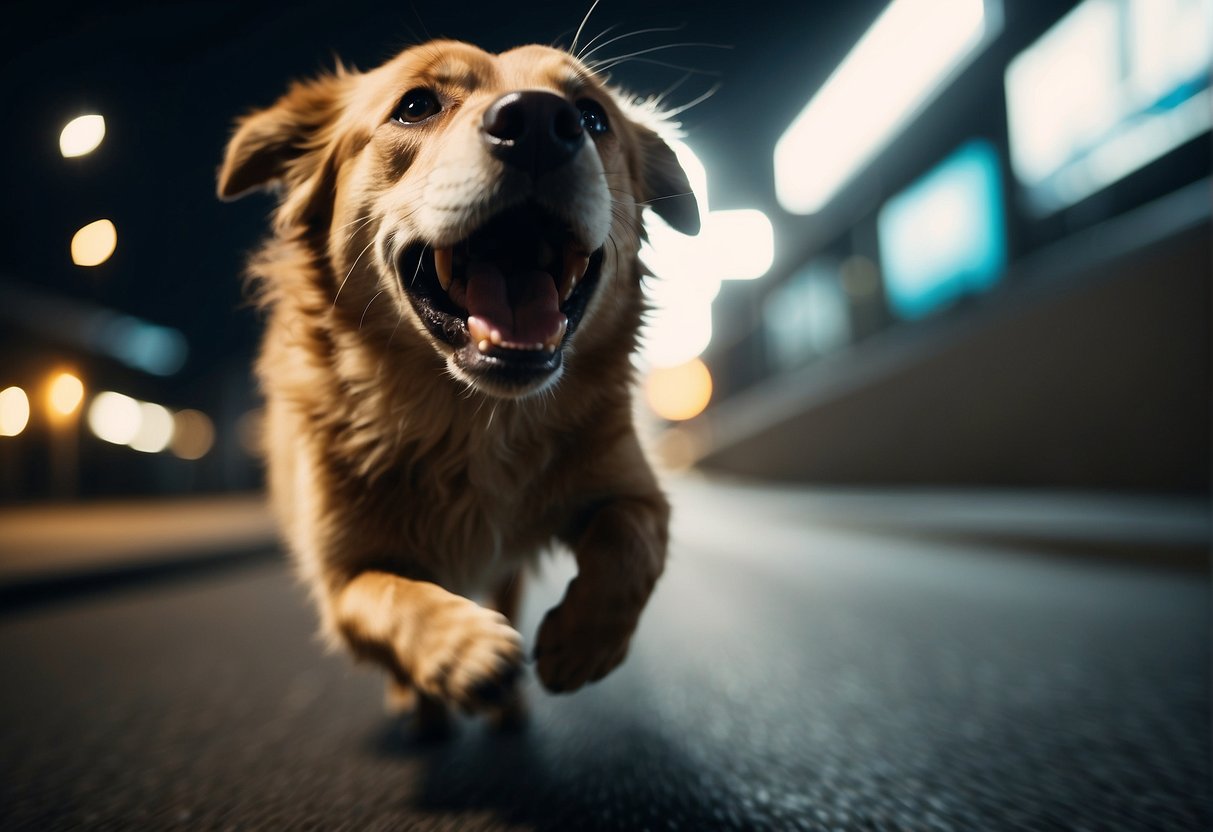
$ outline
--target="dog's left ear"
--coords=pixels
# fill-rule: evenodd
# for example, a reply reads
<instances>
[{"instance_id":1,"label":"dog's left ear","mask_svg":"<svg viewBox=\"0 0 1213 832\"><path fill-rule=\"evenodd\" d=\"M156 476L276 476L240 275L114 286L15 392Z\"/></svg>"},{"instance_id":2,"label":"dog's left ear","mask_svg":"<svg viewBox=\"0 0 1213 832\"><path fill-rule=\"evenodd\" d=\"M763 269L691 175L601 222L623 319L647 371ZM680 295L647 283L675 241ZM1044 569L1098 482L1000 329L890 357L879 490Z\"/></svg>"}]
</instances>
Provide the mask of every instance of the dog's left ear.
<instances>
[{"instance_id":1,"label":"dog's left ear","mask_svg":"<svg viewBox=\"0 0 1213 832\"><path fill-rule=\"evenodd\" d=\"M687 176L670 146L654 131L642 128L642 159L643 201L675 230L688 235L697 235L701 227L700 210Z\"/></svg>"},{"instance_id":2,"label":"dog's left ear","mask_svg":"<svg viewBox=\"0 0 1213 832\"><path fill-rule=\"evenodd\" d=\"M253 113L241 120L227 147L218 176L218 195L225 200L235 199L251 191L284 183L290 189L310 178L318 165L318 149L323 143L324 133L336 120L348 75L339 69L337 74L296 84L271 107Z\"/></svg>"}]
</instances>

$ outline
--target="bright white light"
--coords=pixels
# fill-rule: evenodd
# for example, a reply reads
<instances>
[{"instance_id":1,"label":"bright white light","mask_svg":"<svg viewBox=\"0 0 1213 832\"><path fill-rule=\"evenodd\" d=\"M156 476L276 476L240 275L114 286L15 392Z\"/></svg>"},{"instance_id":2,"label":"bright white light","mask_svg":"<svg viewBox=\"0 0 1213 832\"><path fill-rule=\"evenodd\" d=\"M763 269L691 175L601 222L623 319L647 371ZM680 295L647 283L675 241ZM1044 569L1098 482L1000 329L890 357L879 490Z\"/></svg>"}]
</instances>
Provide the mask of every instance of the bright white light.
<instances>
[{"instance_id":1,"label":"bright white light","mask_svg":"<svg viewBox=\"0 0 1213 832\"><path fill-rule=\"evenodd\" d=\"M87 415L87 421L90 428L97 437L107 442L123 445L129 444L141 430L143 416L139 402L132 398L115 392L102 392L93 399Z\"/></svg>"},{"instance_id":2,"label":"bright white light","mask_svg":"<svg viewBox=\"0 0 1213 832\"><path fill-rule=\"evenodd\" d=\"M986 13L998 9L995 0L894 0L886 8L777 142L774 158L776 192L781 205L795 214L816 213L900 131L990 38L1001 25L1001 15Z\"/></svg>"},{"instance_id":3,"label":"bright white light","mask_svg":"<svg viewBox=\"0 0 1213 832\"><path fill-rule=\"evenodd\" d=\"M77 157L88 154L99 146L105 135L105 121L103 116L95 114L90 114L73 119L62 129L59 141L61 153L65 158Z\"/></svg>"},{"instance_id":4,"label":"bright white light","mask_svg":"<svg viewBox=\"0 0 1213 832\"><path fill-rule=\"evenodd\" d=\"M1005 80L1011 160L1018 177L1026 184L1037 184L1059 168L1072 156L1088 147L1114 126L1119 116L1119 4L1113 0L1098 0L1080 5L1027 50L1013 59L1006 70Z\"/></svg>"},{"instance_id":5,"label":"bright white light","mask_svg":"<svg viewBox=\"0 0 1213 832\"><path fill-rule=\"evenodd\" d=\"M1209 0L1085 0L1009 63L1004 77L1012 168L1023 187L1028 209L1036 216L1047 215L1085 198L1209 130L1213 123L1213 104L1209 88L1209 65L1213 57L1213 3Z\"/></svg>"},{"instance_id":6,"label":"bright white light","mask_svg":"<svg viewBox=\"0 0 1213 832\"><path fill-rule=\"evenodd\" d=\"M702 216L702 230L694 238L677 232L651 211L646 216L647 241L641 248L641 258L655 277L646 282L646 295L652 308L642 341L640 362L643 367L671 367L684 364L699 356L709 344L712 333L712 303L719 292L722 280L759 278L771 268L774 256L773 227L764 213L754 210L709 211L706 169L687 143L675 140L669 142L687 174Z\"/></svg>"},{"instance_id":7,"label":"bright white light","mask_svg":"<svg viewBox=\"0 0 1213 832\"><path fill-rule=\"evenodd\" d=\"M763 212L751 209L714 211L708 214L702 230L697 240L704 263L715 269L721 279L752 280L763 276L771 267L774 257L773 225Z\"/></svg>"},{"instance_id":8,"label":"bright white light","mask_svg":"<svg viewBox=\"0 0 1213 832\"><path fill-rule=\"evenodd\" d=\"M671 367L683 364L697 357L707 348L712 336L712 308L710 303L690 302L680 306L668 306L654 309L643 335L639 358L641 366L647 369Z\"/></svg>"},{"instance_id":9,"label":"bright white light","mask_svg":"<svg viewBox=\"0 0 1213 832\"><path fill-rule=\"evenodd\" d=\"M175 426L172 412L160 405L141 401L139 405L141 415L139 428L128 444L134 450L147 453L158 453L166 449L172 440Z\"/></svg>"},{"instance_id":10,"label":"bright white light","mask_svg":"<svg viewBox=\"0 0 1213 832\"><path fill-rule=\"evenodd\" d=\"M22 388L13 386L0 391L0 436L17 436L23 432L29 421L30 409L28 396Z\"/></svg>"}]
</instances>

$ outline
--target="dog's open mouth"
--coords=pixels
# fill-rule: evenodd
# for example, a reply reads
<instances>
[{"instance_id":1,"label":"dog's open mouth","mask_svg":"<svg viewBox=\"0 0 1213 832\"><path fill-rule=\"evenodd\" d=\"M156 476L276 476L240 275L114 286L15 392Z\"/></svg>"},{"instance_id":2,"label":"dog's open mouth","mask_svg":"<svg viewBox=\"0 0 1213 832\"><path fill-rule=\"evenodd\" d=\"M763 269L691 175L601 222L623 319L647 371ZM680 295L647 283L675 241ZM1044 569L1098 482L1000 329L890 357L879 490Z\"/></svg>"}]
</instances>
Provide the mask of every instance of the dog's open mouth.
<instances>
[{"instance_id":1,"label":"dog's open mouth","mask_svg":"<svg viewBox=\"0 0 1213 832\"><path fill-rule=\"evenodd\" d=\"M496 215L463 241L442 249L416 244L405 251L399 271L408 297L432 336L456 348L455 361L468 372L521 388L535 383L560 368L563 345L578 326L598 280L603 250L588 251L575 240L568 227L534 204L525 204Z\"/></svg>"}]
</instances>

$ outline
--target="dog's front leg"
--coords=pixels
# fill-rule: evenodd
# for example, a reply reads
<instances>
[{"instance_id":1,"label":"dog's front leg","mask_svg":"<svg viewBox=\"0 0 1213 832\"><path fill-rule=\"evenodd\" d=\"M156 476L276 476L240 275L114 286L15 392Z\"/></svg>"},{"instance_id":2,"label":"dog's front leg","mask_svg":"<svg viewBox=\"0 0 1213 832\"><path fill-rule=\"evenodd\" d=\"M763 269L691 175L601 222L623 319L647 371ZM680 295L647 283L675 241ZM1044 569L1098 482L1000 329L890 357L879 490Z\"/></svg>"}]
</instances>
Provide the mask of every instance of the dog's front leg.
<instances>
[{"instance_id":1,"label":"dog's front leg","mask_svg":"<svg viewBox=\"0 0 1213 832\"><path fill-rule=\"evenodd\" d=\"M568 692L604 677L623 661L638 619L664 566L668 537L669 506L663 496L655 492L647 496L620 498L604 503L594 510L583 530L572 542L579 573L570 583L562 602L547 614L539 630L535 652L538 677L552 692Z\"/></svg>"},{"instance_id":2,"label":"dog's front leg","mask_svg":"<svg viewBox=\"0 0 1213 832\"><path fill-rule=\"evenodd\" d=\"M523 664L522 639L504 616L429 582L414 580L379 571L369 571L360 574L337 591L334 608L339 629L356 653L383 663L401 682L410 682L420 693L472 712L492 707L508 700Z\"/></svg>"}]
</instances>

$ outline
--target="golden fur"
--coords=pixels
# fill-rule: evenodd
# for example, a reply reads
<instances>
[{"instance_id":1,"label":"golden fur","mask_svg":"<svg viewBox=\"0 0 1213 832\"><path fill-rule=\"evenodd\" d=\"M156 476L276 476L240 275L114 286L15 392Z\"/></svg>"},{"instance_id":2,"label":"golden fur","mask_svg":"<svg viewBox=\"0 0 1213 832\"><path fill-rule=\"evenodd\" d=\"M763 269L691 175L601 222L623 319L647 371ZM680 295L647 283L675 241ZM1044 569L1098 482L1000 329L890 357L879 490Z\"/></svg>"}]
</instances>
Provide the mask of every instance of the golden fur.
<instances>
[{"instance_id":1,"label":"golden fur","mask_svg":"<svg viewBox=\"0 0 1213 832\"><path fill-rule=\"evenodd\" d=\"M250 264L268 320L257 371L266 399L265 445L272 501L285 538L319 607L324 634L383 664L390 674L394 702L453 703L469 710L516 706L512 684L524 661L520 636L502 615L469 600L474 593L496 592L496 605L513 616L520 570L557 540L571 547L579 568L562 602L546 616L536 639L536 673L550 691L571 691L618 666L666 556L668 506L637 442L631 418L631 358L643 309L638 253L645 202L688 231L699 225L693 199L673 154L637 111L571 55L534 45L493 56L469 45L443 40L412 48L370 73L347 71L296 85L275 105L241 120L219 174L219 192L226 199L266 185L280 189L272 236ZM580 327L564 346L562 375L548 387L508 392L463 376L452 362L451 348L428 334L405 296L391 256L405 242L441 243L454 233L428 215L455 210L463 234L493 211L496 195L522 186L481 148L480 113L503 93L529 88L598 101L610 117L611 132L588 143L548 196L587 240L604 231L600 278ZM430 125L402 127L389 118L406 90L436 86L453 105ZM461 203L440 206L435 181Z\"/></svg>"}]
</instances>

